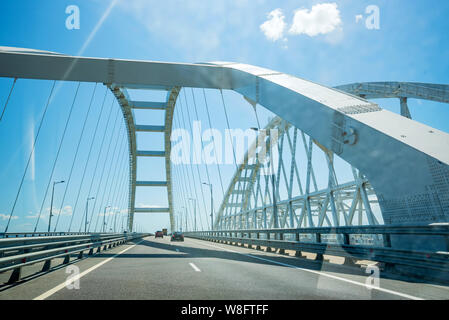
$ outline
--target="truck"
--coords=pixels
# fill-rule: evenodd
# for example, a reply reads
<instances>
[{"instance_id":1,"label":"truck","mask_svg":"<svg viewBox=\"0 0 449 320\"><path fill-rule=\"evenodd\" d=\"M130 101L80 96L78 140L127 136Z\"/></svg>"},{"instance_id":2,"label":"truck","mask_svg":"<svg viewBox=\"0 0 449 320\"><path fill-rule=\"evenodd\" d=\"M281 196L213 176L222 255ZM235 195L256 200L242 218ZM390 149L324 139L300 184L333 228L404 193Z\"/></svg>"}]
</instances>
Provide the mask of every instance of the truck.
<instances>
[{"instance_id":1,"label":"truck","mask_svg":"<svg viewBox=\"0 0 449 320\"><path fill-rule=\"evenodd\" d=\"M167 236L167 230L165 227L163 230L162 228L163 235L166 236Z\"/></svg>"}]
</instances>

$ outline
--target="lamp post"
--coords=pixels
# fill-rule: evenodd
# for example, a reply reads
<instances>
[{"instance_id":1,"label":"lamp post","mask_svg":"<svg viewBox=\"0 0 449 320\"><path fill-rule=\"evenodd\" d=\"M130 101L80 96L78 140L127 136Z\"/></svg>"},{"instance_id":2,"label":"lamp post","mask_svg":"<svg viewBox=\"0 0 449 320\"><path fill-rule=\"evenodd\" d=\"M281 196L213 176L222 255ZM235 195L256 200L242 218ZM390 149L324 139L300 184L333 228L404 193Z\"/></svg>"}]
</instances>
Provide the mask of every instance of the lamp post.
<instances>
[{"instance_id":1,"label":"lamp post","mask_svg":"<svg viewBox=\"0 0 449 320\"><path fill-rule=\"evenodd\" d=\"M104 210L103 223L103 234L105 231L106 223L105 219L106 215L106 210L112 206L106 206Z\"/></svg>"},{"instance_id":2,"label":"lamp post","mask_svg":"<svg viewBox=\"0 0 449 320\"><path fill-rule=\"evenodd\" d=\"M274 169L273 157L271 139L271 131L268 131L268 136L270 139L270 169L271 167L270 173L272 184L273 212L274 228L279 228L278 215L278 211L276 197L276 187ZM254 127L250 129L259 132L259 128L254 128Z\"/></svg>"},{"instance_id":3,"label":"lamp post","mask_svg":"<svg viewBox=\"0 0 449 320\"><path fill-rule=\"evenodd\" d=\"M189 198L189 200L194 201L194 231L197 231L196 214L196 199L192 198Z\"/></svg>"},{"instance_id":4,"label":"lamp post","mask_svg":"<svg viewBox=\"0 0 449 320\"><path fill-rule=\"evenodd\" d=\"M52 211L53 207L53 203L54 193L55 185L58 184L66 182L62 180L63 181L54 181L53 184L52 193L50 209L49 221L48 228L48 232L50 232L51 223L51 219L53 215Z\"/></svg>"},{"instance_id":5,"label":"lamp post","mask_svg":"<svg viewBox=\"0 0 449 320\"><path fill-rule=\"evenodd\" d=\"M85 225L85 233L87 232L88 218L88 205L89 201L95 199L95 197L88 197L86 203L86 210Z\"/></svg>"},{"instance_id":6,"label":"lamp post","mask_svg":"<svg viewBox=\"0 0 449 320\"><path fill-rule=\"evenodd\" d=\"M211 230L215 229L214 228L213 223L213 209L214 211L213 206L213 187L212 183L207 183L203 182L202 184L204 185L208 185L210 187L211 201L211 215L210 213L211 219Z\"/></svg>"},{"instance_id":7,"label":"lamp post","mask_svg":"<svg viewBox=\"0 0 449 320\"><path fill-rule=\"evenodd\" d=\"M185 230L187 233L188 229L187 231L188 227L188 223L187 219L188 221L187 217L188 217L187 209L186 207L182 207L185 209Z\"/></svg>"},{"instance_id":8,"label":"lamp post","mask_svg":"<svg viewBox=\"0 0 449 320\"><path fill-rule=\"evenodd\" d=\"M117 217L117 213L114 213L114 233L116 233L116 225Z\"/></svg>"},{"instance_id":9,"label":"lamp post","mask_svg":"<svg viewBox=\"0 0 449 320\"><path fill-rule=\"evenodd\" d=\"M183 225L183 215L182 211L178 212L180 213L181 220L180 225L180 230L182 233ZM183 209L186 207L181 207L181 209ZM185 231L187 231L186 229Z\"/></svg>"}]
</instances>

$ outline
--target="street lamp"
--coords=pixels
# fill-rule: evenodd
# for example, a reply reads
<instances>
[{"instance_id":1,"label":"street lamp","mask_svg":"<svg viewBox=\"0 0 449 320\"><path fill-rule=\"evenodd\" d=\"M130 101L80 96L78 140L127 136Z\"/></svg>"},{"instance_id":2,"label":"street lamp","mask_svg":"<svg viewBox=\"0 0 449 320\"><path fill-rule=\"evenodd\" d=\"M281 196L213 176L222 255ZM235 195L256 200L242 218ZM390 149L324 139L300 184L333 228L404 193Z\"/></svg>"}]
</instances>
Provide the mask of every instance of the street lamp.
<instances>
[{"instance_id":1,"label":"street lamp","mask_svg":"<svg viewBox=\"0 0 449 320\"><path fill-rule=\"evenodd\" d=\"M183 218L182 211L179 211L180 221L179 226L178 226L180 230L178 231L182 232L183 220ZM180 208L182 209L185 207Z\"/></svg>"},{"instance_id":2,"label":"street lamp","mask_svg":"<svg viewBox=\"0 0 449 320\"><path fill-rule=\"evenodd\" d=\"M188 199L194 201L194 231L197 231L196 216L196 199L192 198L190 198Z\"/></svg>"},{"instance_id":3,"label":"street lamp","mask_svg":"<svg viewBox=\"0 0 449 320\"><path fill-rule=\"evenodd\" d=\"M187 208L186 207L182 207L182 209L185 209L185 230L187 233Z\"/></svg>"},{"instance_id":4,"label":"street lamp","mask_svg":"<svg viewBox=\"0 0 449 320\"><path fill-rule=\"evenodd\" d=\"M85 233L87 232L88 218L88 205L89 201L95 199L95 197L88 197L86 203L86 211L85 226Z\"/></svg>"},{"instance_id":5,"label":"street lamp","mask_svg":"<svg viewBox=\"0 0 449 320\"><path fill-rule=\"evenodd\" d=\"M210 213L211 219L211 229L212 231L214 227L213 226L213 209L214 211L213 206L213 187L212 183L207 183L203 182L202 184L204 185L208 185L210 187L211 201L211 215Z\"/></svg>"},{"instance_id":6,"label":"street lamp","mask_svg":"<svg viewBox=\"0 0 449 320\"><path fill-rule=\"evenodd\" d=\"M106 211L107 209L111 207L112 206L106 206L104 210L103 223L103 233L105 232L106 220L105 222Z\"/></svg>"},{"instance_id":7,"label":"street lamp","mask_svg":"<svg viewBox=\"0 0 449 320\"><path fill-rule=\"evenodd\" d=\"M114 213L114 226L113 230L114 228L114 233L118 232L116 230L117 215L119 214L120 210L118 207L118 211Z\"/></svg>"},{"instance_id":8,"label":"street lamp","mask_svg":"<svg viewBox=\"0 0 449 320\"><path fill-rule=\"evenodd\" d=\"M51 223L51 219L53 215L52 211L53 207L54 190L56 184L64 183L65 181L63 180L61 181L54 181L53 184L52 193L50 209L49 222L48 228L48 232L50 232Z\"/></svg>"},{"instance_id":9,"label":"street lamp","mask_svg":"<svg viewBox=\"0 0 449 320\"><path fill-rule=\"evenodd\" d=\"M274 228L279 228L278 215L278 211L276 197L276 187L274 169L273 157L271 141L271 135L270 137L271 132L272 131L268 130L267 134L270 138L270 169L271 167L270 174L272 182L272 188L273 208ZM260 130L257 128L253 127L249 129L259 132Z\"/></svg>"}]
</instances>

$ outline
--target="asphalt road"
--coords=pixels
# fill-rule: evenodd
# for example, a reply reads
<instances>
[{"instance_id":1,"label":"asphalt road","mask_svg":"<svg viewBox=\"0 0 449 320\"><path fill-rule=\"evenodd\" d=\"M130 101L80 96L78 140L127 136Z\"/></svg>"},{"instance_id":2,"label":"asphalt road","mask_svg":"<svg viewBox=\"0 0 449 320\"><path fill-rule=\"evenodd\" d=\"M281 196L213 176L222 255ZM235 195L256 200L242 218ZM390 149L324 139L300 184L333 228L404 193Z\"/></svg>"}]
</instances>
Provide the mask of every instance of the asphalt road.
<instances>
[{"instance_id":1,"label":"asphalt road","mask_svg":"<svg viewBox=\"0 0 449 320\"><path fill-rule=\"evenodd\" d=\"M148 237L142 240L115 248L23 282L13 287L0 290L0 299L47 299L51 300L132 299L209 299L250 300L279 299L284 300L317 299L449 299L449 287L381 278L378 287L370 288L365 285L368 276L363 269L314 261L239 247L197 240L188 239L184 242L170 242L169 237L160 238ZM66 285L66 280L73 275L73 270L79 270L79 282L72 283L70 289Z\"/></svg>"}]
</instances>

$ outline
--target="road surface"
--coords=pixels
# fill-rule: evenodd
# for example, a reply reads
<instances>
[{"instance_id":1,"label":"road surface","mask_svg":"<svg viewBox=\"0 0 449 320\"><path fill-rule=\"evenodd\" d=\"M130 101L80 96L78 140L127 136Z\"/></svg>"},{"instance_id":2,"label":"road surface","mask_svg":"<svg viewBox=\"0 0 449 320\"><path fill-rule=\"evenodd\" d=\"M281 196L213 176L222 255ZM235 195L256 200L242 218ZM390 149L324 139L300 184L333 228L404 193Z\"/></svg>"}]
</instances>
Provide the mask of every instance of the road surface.
<instances>
[{"instance_id":1,"label":"road surface","mask_svg":"<svg viewBox=\"0 0 449 320\"><path fill-rule=\"evenodd\" d=\"M0 299L45 299L52 300L81 299L85 300L98 299L205 299L254 300L343 299L449 299L449 287L428 284L408 282L395 279L380 279L379 287L369 288L365 284L369 275L359 268L320 262L245 248L192 239L187 239L183 242L170 242L169 237L160 238L149 237L111 249L40 276L31 279L10 288L0 288ZM79 268L79 280L66 287L66 280Z\"/></svg>"}]
</instances>

